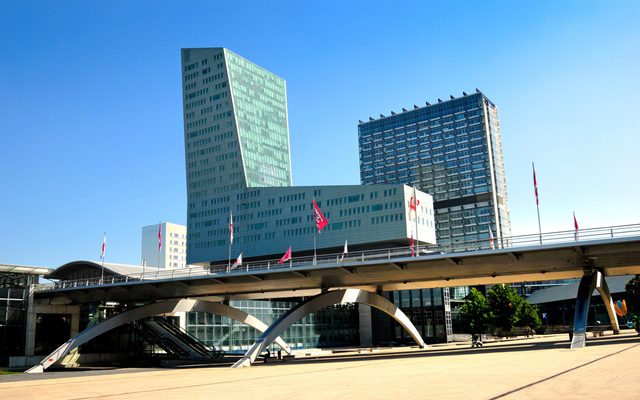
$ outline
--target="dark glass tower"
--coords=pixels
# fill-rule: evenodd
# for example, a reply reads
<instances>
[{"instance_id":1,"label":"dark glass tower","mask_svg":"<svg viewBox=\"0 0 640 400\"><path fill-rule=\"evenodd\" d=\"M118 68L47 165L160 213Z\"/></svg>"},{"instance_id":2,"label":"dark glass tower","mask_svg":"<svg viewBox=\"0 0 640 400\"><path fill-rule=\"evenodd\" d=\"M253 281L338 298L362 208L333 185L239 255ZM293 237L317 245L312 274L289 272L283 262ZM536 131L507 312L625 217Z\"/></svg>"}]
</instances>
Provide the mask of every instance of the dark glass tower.
<instances>
[{"instance_id":1,"label":"dark glass tower","mask_svg":"<svg viewBox=\"0 0 640 400\"><path fill-rule=\"evenodd\" d=\"M475 247L489 247L489 227L497 241L511 235L501 143L500 128L496 106L479 91L473 94L433 104L398 113L359 123L360 172L362 184L396 183L412 185L433 196L436 215L436 238L440 244L476 241Z\"/></svg>"}]
</instances>

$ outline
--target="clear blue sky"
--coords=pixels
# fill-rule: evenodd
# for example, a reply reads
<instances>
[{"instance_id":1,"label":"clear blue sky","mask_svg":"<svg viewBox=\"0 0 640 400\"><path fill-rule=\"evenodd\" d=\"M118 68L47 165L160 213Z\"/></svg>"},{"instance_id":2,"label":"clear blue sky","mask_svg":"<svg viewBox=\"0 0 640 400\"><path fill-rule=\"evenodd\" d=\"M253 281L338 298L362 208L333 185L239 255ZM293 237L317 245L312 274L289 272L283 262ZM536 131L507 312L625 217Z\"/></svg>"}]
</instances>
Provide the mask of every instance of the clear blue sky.
<instances>
[{"instance_id":1,"label":"clear blue sky","mask_svg":"<svg viewBox=\"0 0 640 400\"><path fill-rule=\"evenodd\" d=\"M572 229L572 210L583 228L640 222L639 114L636 98L640 92L640 1L492 1L488 2L438 1L393 2L359 1L245 1L0 1L0 262L55 267L75 259L98 259L103 232L108 231L107 261L139 264L141 227L163 220L186 224L186 194L181 93L180 47L226 47L287 79L294 185L359 184L357 121L479 88L499 107L513 234L538 232L530 163L536 161L543 231ZM324 149L325 159L318 158L318 148Z\"/></svg>"}]
</instances>

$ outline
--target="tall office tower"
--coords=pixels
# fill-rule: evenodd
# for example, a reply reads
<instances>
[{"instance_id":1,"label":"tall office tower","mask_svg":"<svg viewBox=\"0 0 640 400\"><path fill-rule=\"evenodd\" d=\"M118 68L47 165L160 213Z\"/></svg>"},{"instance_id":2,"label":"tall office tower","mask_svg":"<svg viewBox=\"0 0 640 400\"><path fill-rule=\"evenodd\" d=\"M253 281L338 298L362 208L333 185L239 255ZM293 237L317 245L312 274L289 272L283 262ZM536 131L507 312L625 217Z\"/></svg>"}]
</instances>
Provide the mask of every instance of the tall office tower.
<instances>
[{"instance_id":1,"label":"tall office tower","mask_svg":"<svg viewBox=\"0 0 640 400\"><path fill-rule=\"evenodd\" d=\"M220 221L216 224L214 220L224 207L229 208L229 192L240 189L256 187L287 186L292 185L287 112L286 85L283 79L224 48L200 48L196 49L182 49L183 106L188 200L188 227L189 231L188 252L189 263L193 260L214 259L210 249L215 245L210 232L213 225L224 225Z\"/></svg>"},{"instance_id":2,"label":"tall office tower","mask_svg":"<svg viewBox=\"0 0 640 400\"><path fill-rule=\"evenodd\" d=\"M167 222L142 227L141 242L141 259L144 264L151 268L182 268L186 267L186 240L187 230L185 226Z\"/></svg>"},{"instance_id":3,"label":"tall office tower","mask_svg":"<svg viewBox=\"0 0 640 400\"><path fill-rule=\"evenodd\" d=\"M412 185L433 196L436 215L436 233L438 244L475 241L469 248L489 247L490 230L497 242L511 234L501 142L500 128L496 106L479 91L475 93L446 101L438 99L438 103L412 109L364 122L358 124L361 180L363 184L392 183L402 183Z\"/></svg>"}]
</instances>

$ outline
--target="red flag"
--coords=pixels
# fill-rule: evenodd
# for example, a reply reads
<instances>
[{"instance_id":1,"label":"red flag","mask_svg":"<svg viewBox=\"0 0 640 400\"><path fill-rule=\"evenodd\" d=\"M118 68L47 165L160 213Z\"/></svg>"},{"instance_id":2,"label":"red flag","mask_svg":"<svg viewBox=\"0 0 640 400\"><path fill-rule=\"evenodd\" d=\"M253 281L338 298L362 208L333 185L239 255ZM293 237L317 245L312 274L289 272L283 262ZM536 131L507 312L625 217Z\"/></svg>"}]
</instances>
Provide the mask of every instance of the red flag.
<instances>
[{"instance_id":1,"label":"red flag","mask_svg":"<svg viewBox=\"0 0 640 400\"><path fill-rule=\"evenodd\" d=\"M576 241L579 240L578 231L579 229L577 219L576 220L575 212L573 212L574 226L575 231L574 233L574 237Z\"/></svg>"},{"instance_id":2,"label":"red flag","mask_svg":"<svg viewBox=\"0 0 640 400\"><path fill-rule=\"evenodd\" d=\"M231 246L233 244L234 234L234 229L232 215L232 211L230 211L229 228L230 238L230 242Z\"/></svg>"},{"instance_id":3,"label":"red flag","mask_svg":"<svg viewBox=\"0 0 640 400\"><path fill-rule=\"evenodd\" d=\"M415 188L414 186L413 190L413 194L410 199L409 204L409 211L410 215L413 211L414 215L414 219L417 218L417 206L419 206L420 202L417 198Z\"/></svg>"},{"instance_id":4,"label":"red flag","mask_svg":"<svg viewBox=\"0 0 640 400\"><path fill-rule=\"evenodd\" d=\"M158 235L158 251L160 251L162 247L162 228L161 224L159 224Z\"/></svg>"},{"instance_id":5,"label":"red flag","mask_svg":"<svg viewBox=\"0 0 640 400\"><path fill-rule=\"evenodd\" d=\"M278 264L282 264L287 261L292 259L291 251L291 247L288 248L288 249L280 260L279 260Z\"/></svg>"},{"instance_id":6,"label":"red flag","mask_svg":"<svg viewBox=\"0 0 640 400\"><path fill-rule=\"evenodd\" d=\"M101 254L100 258L103 260L104 260L106 245L106 233L105 231L101 248Z\"/></svg>"},{"instance_id":7,"label":"red flag","mask_svg":"<svg viewBox=\"0 0 640 400\"><path fill-rule=\"evenodd\" d=\"M314 198L313 201L313 211L316 224L318 231L319 232L320 232L325 228L328 223L328 220L326 219L317 205L317 204Z\"/></svg>"},{"instance_id":8,"label":"red flag","mask_svg":"<svg viewBox=\"0 0 640 400\"><path fill-rule=\"evenodd\" d=\"M538 192L536 175L535 171L535 167L533 163L532 162L533 174L534 192L535 193L536 201L536 205L539 205L539 201Z\"/></svg>"},{"instance_id":9,"label":"red flag","mask_svg":"<svg viewBox=\"0 0 640 400\"><path fill-rule=\"evenodd\" d=\"M411 234L410 242L411 256L414 257L415 255L414 246L413 231Z\"/></svg>"}]
</instances>

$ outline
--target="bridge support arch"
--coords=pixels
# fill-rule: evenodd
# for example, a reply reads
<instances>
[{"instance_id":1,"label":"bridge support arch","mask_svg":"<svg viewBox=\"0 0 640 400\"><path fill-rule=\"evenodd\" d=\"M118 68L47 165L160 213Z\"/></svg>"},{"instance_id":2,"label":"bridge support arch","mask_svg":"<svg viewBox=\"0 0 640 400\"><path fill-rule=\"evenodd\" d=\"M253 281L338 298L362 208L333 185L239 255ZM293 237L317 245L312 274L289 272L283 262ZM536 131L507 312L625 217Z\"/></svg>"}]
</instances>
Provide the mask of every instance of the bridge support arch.
<instances>
[{"instance_id":1,"label":"bridge support arch","mask_svg":"<svg viewBox=\"0 0 640 400\"><path fill-rule=\"evenodd\" d=\"M593 291L597 289L601 296L609 317L614 334L618 334L620 331L618 320L614 310L613 301L606 281L602 272L598 270L586 272L579 284L576 302L571 348L581 348L586 346L586 334L589 306Z\"/></svg>"},{"instance_id":2,"label":"bridge support arch","mask_svg":"<svg viewBox=\"0 0 640 400\"><path fill-rule=\"evenodd\" d=\"M206 312L224 316L246 324L263 333L268 328L266 324L248 313L221 303L190 299L180 299L154 303L124 312L89 328L70 339L55 350L37 365L29 369L25 373L40 373L62 358L74 349L96 337L119 326L147 317L162 314L181 312ZM275 341L286 353L291 354L291 348L278 336Z\"/></svg>"},{"instance_id":3,"label":"bridge support arch","mask_svg":"<svg viewBox=\"0 0 640 400\"><path fill-rule=\"evenodd\" d=\"M258 355L262 353L264 349L294 323L311 313L328 306L347 303L362 303L378 309L390 316L404 328L421 348L427 347L418 331L406 315L397 306L378 294L359 289L341 289L322 293L307 300L295 306L269 327L256 341L240 360L234 364L232 368L247 367L254 363Z\"/></svg>"}]
</instances>

